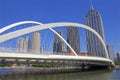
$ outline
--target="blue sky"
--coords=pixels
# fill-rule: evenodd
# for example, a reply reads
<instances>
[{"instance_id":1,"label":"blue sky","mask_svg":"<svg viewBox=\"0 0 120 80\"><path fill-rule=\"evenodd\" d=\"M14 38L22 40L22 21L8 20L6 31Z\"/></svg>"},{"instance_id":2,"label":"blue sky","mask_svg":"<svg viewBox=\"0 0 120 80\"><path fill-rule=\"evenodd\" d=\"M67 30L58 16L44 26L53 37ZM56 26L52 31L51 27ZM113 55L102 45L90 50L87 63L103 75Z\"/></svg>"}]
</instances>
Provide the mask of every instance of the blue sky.
<instances>
[{"instance_id":1,"label":"blue sky","mask_svg":"<svg viewBox=\"0 0 120 80\"><path fill-rule=\"evenodd\" d=\"M38 21L43 23L60 22L65 22L63 21L70 22L75 22L84 24L85 17L87 13L90 8L90 1L88 0L0 0L0 28L1 28L7 25L11 24L15 22L26 20L31 20ZM92 0L93 5L95 9L101 13L103 21L105 34L106 42L108 44L112 44L115 50L115 52L120 52L120 16L120 0Z\"/></svg>"}]
</instances>

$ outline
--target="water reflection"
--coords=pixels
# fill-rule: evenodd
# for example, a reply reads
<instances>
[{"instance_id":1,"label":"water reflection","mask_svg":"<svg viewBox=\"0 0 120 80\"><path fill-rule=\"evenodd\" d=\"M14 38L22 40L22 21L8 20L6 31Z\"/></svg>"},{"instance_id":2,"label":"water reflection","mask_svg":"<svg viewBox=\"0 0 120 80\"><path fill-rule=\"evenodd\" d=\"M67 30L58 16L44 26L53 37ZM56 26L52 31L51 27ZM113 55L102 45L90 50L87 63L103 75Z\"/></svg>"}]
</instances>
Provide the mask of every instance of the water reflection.
<instances>
[{"instance_id":1,"label":"water reflection","mask_svg":"<svg viewBox=\"0 0 120 80\"><path fill-rule=\"evenodd\" d=\"M41 74L28 74L30 75L26 74L15 75L11 75L1 76L1 78L0 76L1 80L119 80L120 78L120 70L115 70L113 71L96 71L84 72L72 73L68 73L54 74L43 74L45 75Z\"/></svg>"}]
</instances>

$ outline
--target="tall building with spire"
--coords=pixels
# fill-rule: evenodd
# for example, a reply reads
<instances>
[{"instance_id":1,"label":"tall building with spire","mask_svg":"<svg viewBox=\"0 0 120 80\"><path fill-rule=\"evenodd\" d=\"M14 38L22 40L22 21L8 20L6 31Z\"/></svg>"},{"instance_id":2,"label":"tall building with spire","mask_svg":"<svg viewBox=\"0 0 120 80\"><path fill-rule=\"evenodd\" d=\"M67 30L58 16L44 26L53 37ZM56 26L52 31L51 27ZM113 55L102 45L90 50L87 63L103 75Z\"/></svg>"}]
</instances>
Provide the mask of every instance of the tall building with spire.
<instances>
[{"instance_id":1,"label":"tall building with spire","mask_svg":"<svg viewBox=\"0 0 120 80\"><path fill-rule=\"evenodd\" d=\"M80 42L79 35L79 31L77 27L76 27L71 26L67 27L67 41L69 45L73 48L76 53L79 53L80 51ZM67 51L70 52L72 52L69 47L67 47Z\"/></svg>"},{"instance_id":2,"label":"tall building with spire","mask_svg":"<svg viewBox=\"0 0 120 80\"><path fill-rule=\"evenodd\" d=\"M54 38L53 51L54 52L64 52L64 43L55 33ZM58 30L57 33L62 36L62 31Z\"/></svg>"},{"instance_id":3,"label":"tall building with spire","mask_svg":"<svg viewBox=\"0 0 120 80\"><path fill-rule=\"evenodd\" d=\"M40 53L40 34L37 30L36 32L33 32L32 37L32 51L38 53Z\"/></svg>"},{"instance_id":4,"label":"tall building with spire","mask_svg":"<svg viewBox=\"0 0 120 80\"><path fill-rule=\"evenodd\" d=\"M85 24L89 26L99 33L103 40L105 41L104 34L103 24L101 16L99 12L95 10L92 4L92 1L91 4L90 9L85 18ZM88 54L91 56L95 56L106 57L105 52L105 50L101 42L96 35L95 35L91 32L87 30L86 33L87 46Z\"/></svg>"}]
</instances>

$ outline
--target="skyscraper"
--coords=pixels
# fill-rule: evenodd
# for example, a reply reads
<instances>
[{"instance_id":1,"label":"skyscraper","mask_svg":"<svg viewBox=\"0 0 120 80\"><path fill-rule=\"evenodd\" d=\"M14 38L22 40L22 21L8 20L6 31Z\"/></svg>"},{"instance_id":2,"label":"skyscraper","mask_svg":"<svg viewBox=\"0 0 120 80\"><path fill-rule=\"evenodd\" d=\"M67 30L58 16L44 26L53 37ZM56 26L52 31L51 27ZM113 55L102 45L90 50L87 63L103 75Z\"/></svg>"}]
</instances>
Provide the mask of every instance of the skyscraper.
<instances>
[{"instance_id":1,"label":"skyscraper","mask_svg":"<svg viewBox=\"0 0 120 80\"><path fill-rule=\"evenodd\" d=\"M24 40L24 52L28 52L29 42L29 38L27 36Z\"/></svg>"},{"instance_id":2,"label":"skyscraper","mask_svg":"<svg viewBox=\"0 0 120 80\"><path fill-rule=\"evenodd\" d=\"M54 52L64 52L64 43L55 33L54 38L53 51ZM56 32L62 36L62 31L59 30Z\"/></svg>"},{"instance_id":3,"label":"skyscraper","mask_svg":"<svg viewBox=\"0 0 120 80\"><path fill-rule=\"evenodd\" d=\"M19 38L17 44L17 51L24 52L28 52L29 42L29 38L27 37L25 38Z\"/></svg>"},{"instance_id":4,"label":"skyscraper","mask_svg":"<svg viewBox=\"0 0 120 80\"><path fill-rule=\"evenodd\" d=\"M37 30L36 32L33 32L32 37L32 48L33 52L40 53L40 34Z\"/></svg>"},{"instance_id":5,"label":"skyscraper","mask_svg":"<svg viewBox=\"0 0 120 80\"><path fill-rule=\"evenodd\" d=\"M117 53L117 59L120 63L120 53Z\"/></svg>"},{"instance_id":6,"label":"skyscraper","mask_svg":"<svg viewBox=\"0 0 120 80\"><path fill-rule=\"evenodd\" d=\"M23 52L24 46L24 38L19 38L17 42L17 51L19 52Z\"/></svg>"},{"instance_id":7,"label":"skyscraper","mask_svg":"<svg viewBox=\"0 0 120 80\"><path fill-rule=\"evenodd\" d=\"M87 46L88 54L91 56L95 56L106 57L105 52L105 50L101 42L96 35L95 35L91 32L87 30L86 33ZM98 32L100 34L104 41L105 41L104 34L103 24L101 16L99 12L94 9L92 3L91 4L90 9L86 16L85 21L86 25L90 26L92 28Z\"/></svg>"},{"instance_id":8,"label":"skyscraper","mask_svg":"<svg viewBox=\"0 0 120 80\"><path fill-rule=\"evenodd\" d=\"M79 32L77 27L70 26L68 27L67 28L67 41L72 48L73 48L76 53L79 53L80 51L80 45ZM72 52L68 46L67 45L67 50L68 52Z\"/></svg>"},{"instance_id":9,"label":"skyscraper","mask_svg":"<svg viewBox=\"0 0 120 80\"><path fill-rule=\"evenodd\" d=\"M109 57L113 62L115 57L114 54L114 50L112 46L113 45L107 45L108 55L109 53Z\"/></svg>"}]
</instances>

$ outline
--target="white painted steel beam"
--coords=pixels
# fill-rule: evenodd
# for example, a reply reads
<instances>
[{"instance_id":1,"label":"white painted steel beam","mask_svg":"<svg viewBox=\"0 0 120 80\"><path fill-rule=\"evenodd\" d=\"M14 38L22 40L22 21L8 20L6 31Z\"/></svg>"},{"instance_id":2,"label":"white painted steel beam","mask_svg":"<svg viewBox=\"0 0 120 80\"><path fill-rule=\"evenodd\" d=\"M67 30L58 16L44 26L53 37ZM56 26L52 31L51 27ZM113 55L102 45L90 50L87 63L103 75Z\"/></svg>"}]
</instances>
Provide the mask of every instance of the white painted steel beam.
<instances>
[{"instance_id":1,"label":"white painted steel beam","mask_svg":"<svg viewBox=\"0 0 120 80\"><path fill-rule=\"evenodd\" d=\"M112 63L112 60L104 58L98 57L84 56L76 56L72 55L74 56L64 55L43 55L37 54L23 53L16 53L12 52L14 53L8 52L0 52L0 58L9 59L7 58L12 58L25 59L46 59L47 60L51 59L55 60L53 59L57 60L55 59L60 60L84 60L88 61L87 60L91 61L95 61L98 62L96 61L110 62Z\"/></svg>"}]
</instances>

